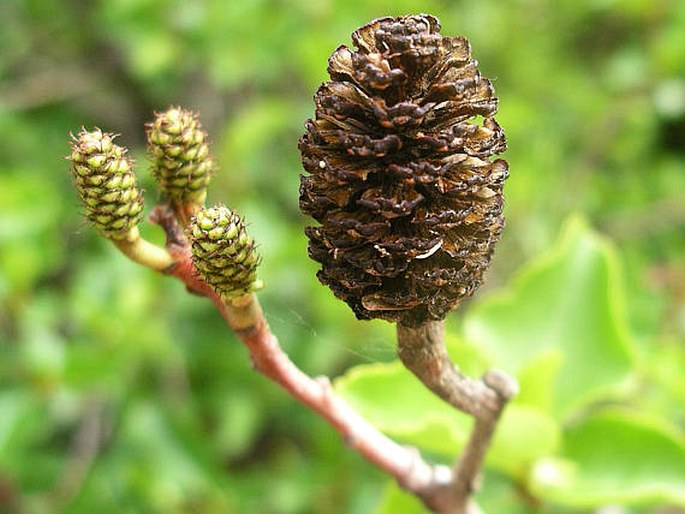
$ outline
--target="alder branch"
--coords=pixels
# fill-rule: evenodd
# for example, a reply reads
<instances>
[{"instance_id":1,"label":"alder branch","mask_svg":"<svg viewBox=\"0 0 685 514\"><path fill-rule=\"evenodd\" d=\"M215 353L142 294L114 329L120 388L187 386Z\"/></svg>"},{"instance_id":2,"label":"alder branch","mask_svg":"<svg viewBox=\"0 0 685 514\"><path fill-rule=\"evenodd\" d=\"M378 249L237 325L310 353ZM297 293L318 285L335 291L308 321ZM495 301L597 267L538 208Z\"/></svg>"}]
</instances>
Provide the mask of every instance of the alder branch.
<instances>
[{"instance_id":1,"label":"alder branch","mask_svg":"<svg viewBox=\"0 0 685 514\"><path fill-rule=\"evenodd\" d=\"M401 296L389 303L373 301L364 307L374 318L379 304L386 315L379 316L398 323L398 353L401 360L427 387L450 404L475 418L474 427L464 452L453 466L433 465L424 460L416 449L404 447L384 435L334 393L328 377L309 377L297 367L282 350L267 323L254 292L261 286L256 272L260 261L242 218L222 204L208 209L202 208L212 164L205 136L194 113L173 108L156 116L154 124L148 125L148 148L161 162L157 178L167 202L154 208L149 220L161 226L168 238L164 247L155 245L141 237L137 227L143 204L126 150L113 143L114 136L99 130L89 132L84 129L72 141L69 159L77 190L91 222L131 260L182 281L190 292L210 298L231 329L247 348L254 368L330 423L349 445L369 461L393 476L402 487L416 495L434 512L442 514L477 514L481 512L472 498L479 472L499 418L507 402L516 392L516 382L501 372L491 371L478 381L464 376L450 359L445 348L442 322L426 322L416 327L404 326L426 319L408 311L396 317L394 310L407 308L406 298ZM504 167L487 173L501 178L480 191L489 199L506 175L506 162L498 160L491 165ZM487 226L495 241L501 227L500 203L490 200L495 211L486 221L499 220ZM484 126L482 139L502 135L493 120L492 127ZM431 17L425 20L409 19L420 30L438 23ZM454 305L455 299L448 295L440 300L439 312ZM168 166L169 162L182 166L183 173L178 174ZM440 293L444 279L436 278L435 295ZM313 169L327 168L327 161L322 157ZM415 259L429 258L439 246ZM342 249L332 244L335 256ZM348 298L347 303L357 306L356 300ZM340 258L334 267L348 261ZM344 266L338 270L344 276L347 271ZM408 284L414 280L409 275L405 278ZM424 273L423 265L414 272Z\"/></svg>"},{"instance_id":2,"label":"alder branch","mask_svg":"<svg viewBox=\"0 0 685 514\"><path fill-rule=\"evenodd\" d=\"M334 393L328 377L310 378L296 366L281 349L275 336L271 333L255 295L249 294L231 303L226 303L212 299L229 326L248 349L254 368L278 384L292 396L328 421L342 436L346 444L395 478L402 487L416 494L428 502L441 482L449 482L453 478L447 467L430 465L423 460L417 450L401 446L384 435Z\"/></svg>"},{"instance_id":3,"label":"alder branch","mask_svg":"<svg viewBox=\"0 0 685 514\"><path fill-rule=\"evenodd\" d=\"M518 386L515 380L502 371L492 370L486 373L481 380L474 380L462 374L447 353L444 340L444 321L434 321L425 323L415 328L397 324L398 344L398 356L405 366L427 387L443 400L458 409L473 416L475 420L470 437L464 450L455 463L453 469L453 497L456 507L456 512L474 512L475 505L469 506L470 498L478 488L477 480L489 445L502 412L508 401L518 393Z\"/></svg>"},{"instance_id":4,"label":"alder branch","mask_svg":"<svg viewBox=\"0 0 685 514\"><path fill-rule=\"evenodd\" d=\"M208 297L214 304L231 329L247 348L254 368L280 386L294 398L325 419L342 437L346 444L372 463L392 476L402 488L416 495L430 508L439 513L458 514L452 510L446 510L452 501L446 501L454 478L453 471L447 466L430 464L423 459L417 449L400 445L383 434L335 394L327 377L310 377L298 368L281 349L276 337L272 334L255 295L249 294L229 302L223 300L196 274L190 255L188 244L172 210L164 206L157 206L151 216L151 220L161 226L167 234L167 247L176 262L166 272L182 281L190 292Z\"/></svg>"},{"instance_id":5,"label":"alder branch","mask_svg":"<svg viewBox=\"0 0 685 514\"><path fill-rule=\"evenodd\" d=\"M517 387L515 381L502 372L490 371L479 381L463 376L445 350L443 322L432 322L413 328L398 324L398 353L401 360L427 387L450 404L475 417L475 424L466 448L453 467L431 464L424 460L416 448L402 446L383 434L335 394L327 377L312 378L299 369L280 347L277 339L268 326L256 296L251 293L229 300L223 299L197 274L191 258L190 246L184 231L185 223L179 223L178 211L166 205L157 205L150 216L150 220L161 227L167 235L166 255L160 254L159 247L151 247L152 255L145 255L146 246L138 246L144 253L123 251L129 258L175 277L184 283L190 292L207 297L212 301L230 328L246 347L255 370L272 380L298 401L326 420L342 437L346 444L372 463L392 476L401 487L419 497L427 507L439 514L478 514L482 512L472 498L478 474L498 420L507 401L515 395ZM170 257L172 265L149 266L151 262L167 263Z\"/></svg>"}]
</instances>

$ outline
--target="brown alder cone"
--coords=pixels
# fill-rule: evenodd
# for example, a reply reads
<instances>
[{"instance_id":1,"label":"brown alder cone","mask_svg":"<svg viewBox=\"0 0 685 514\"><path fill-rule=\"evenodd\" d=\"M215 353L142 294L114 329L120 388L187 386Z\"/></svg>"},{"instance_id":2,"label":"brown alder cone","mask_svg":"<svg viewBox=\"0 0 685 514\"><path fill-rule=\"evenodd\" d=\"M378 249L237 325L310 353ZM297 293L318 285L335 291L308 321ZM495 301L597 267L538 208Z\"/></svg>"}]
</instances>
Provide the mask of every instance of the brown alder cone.
<instances>
[{"instance_id":1,"label":"brown alder cone","mask_svg":"<svg viewBox=\"0 0 685 514\"><path fill-rule=\"evenodd\" d=\"M306 131L299 144L303 165L308 174L301 177L300 208L321 224L307 228L310 256L323 266L316 276L352 308L359 319L381 318L411 326L442 318L480 285L504 223L502 186L508 174L508 162L491 157L506 150L505 135L493 117L498 104L491 82L479 74L476 61L471 58L469 42L463 37L444 37L439 34L439 21L430 15L413 15L396 18L378 18L352 33L355 50L342 45L330 56L328 70L332 81L322 84L315 96L315 118L306 122Z\"/></svg>"}]
</instances>

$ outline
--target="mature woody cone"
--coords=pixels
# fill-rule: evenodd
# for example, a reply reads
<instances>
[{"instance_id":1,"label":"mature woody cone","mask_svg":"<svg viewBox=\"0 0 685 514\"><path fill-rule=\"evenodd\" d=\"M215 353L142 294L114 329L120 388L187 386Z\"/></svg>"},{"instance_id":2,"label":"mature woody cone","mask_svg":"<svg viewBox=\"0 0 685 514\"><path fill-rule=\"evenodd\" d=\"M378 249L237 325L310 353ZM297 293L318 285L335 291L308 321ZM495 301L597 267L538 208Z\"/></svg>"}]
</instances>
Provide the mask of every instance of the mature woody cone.
<instances>
[{"instance_id":1,"label":"mature woody cone","mask_svg":"<svg viewBox=\"0 0 685 514\"><path fill-rule=\"evenodd\" d=\"M307 176L301 177L300 208L321 224L307 229L310 256L323 266L316 276L352 308L359 319L381 318L411 326L442 318L480 285L504 223L502 186L508 174L507 162L491 157L507 149L504 133L493 117L498 105L491 82L480 75L466 38L440 36L438 20L426 14L374 20L351 34L356 50L341 46L329 58L330 82L323 83L315 95L315 119L309 120L299 146Z\"/></svg>"}]
</instances>

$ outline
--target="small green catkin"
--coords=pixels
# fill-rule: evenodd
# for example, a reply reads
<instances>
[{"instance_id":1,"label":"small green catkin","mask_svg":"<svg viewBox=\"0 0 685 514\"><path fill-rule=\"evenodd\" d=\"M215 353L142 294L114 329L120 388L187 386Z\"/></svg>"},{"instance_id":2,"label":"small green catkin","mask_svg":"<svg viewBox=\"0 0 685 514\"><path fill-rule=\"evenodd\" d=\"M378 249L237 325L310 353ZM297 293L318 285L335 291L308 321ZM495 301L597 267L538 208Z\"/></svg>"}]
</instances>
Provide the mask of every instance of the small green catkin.
<instances>
[{"instance_id":1,"label":"small green catkin","mask_svg":"<svg viewBox=\"0 0 685 514\"><path fill-rule=\"evenodd\" d=\"M101 234L109 239L118 240L126 238L128 233L138 225L143 208L143 197L141 191L137 188L130 158L126 154L126 149L113 143L115 135L104 132L97 128L89 132L83 127L76 137L72 135L71 152L67 159L71 161L71 172L74 178L75 186L86 212L86 216Z\"/></svg>"},{"instance_id":2,"label":"small green catkin","mask_svg":"<svg viewBox=\"0 0 685 514\"><path fill-rule=\"evenodd\" d=\"M209 150L206 132L202 130L198 115L188 110L184 110L179 107L173 107L162 113L157 113L153 122L147 124L147 140L148 154L152 164L152 172L161 189L172 203L203 206L206 196L206 189L214 169L214 162Z\"/></svg>"},{"instance_id":3,"label":"small green catkin","mask_svg":"<svg viewBox=\"0 0 685 514\"><path fill-rule=\"evenodd\" d=\"M233 299L261 288L261 282L256 279L256 271L260 261L255 249L255 244L248 234L243 220L235 213L225 206L219 204L212 207L203 209L192 219L190 227L192 260L200 276L224 299Z\"/></svg>"}]
</instances>

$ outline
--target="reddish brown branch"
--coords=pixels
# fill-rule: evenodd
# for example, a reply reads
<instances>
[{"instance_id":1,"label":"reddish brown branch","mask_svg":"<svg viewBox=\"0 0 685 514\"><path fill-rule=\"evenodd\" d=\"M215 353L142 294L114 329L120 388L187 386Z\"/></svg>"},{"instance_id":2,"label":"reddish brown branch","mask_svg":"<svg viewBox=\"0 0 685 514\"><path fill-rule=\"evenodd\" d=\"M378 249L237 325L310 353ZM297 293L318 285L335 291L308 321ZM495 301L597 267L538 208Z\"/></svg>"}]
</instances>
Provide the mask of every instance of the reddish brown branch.
<instances>
[{"instance_id":1,"label":"reddish brown branch","mask_svg":"<svg viewBox=\"0 0 685 514\"><path fill-rule=\"evenodd\" d=\"M429 388L452 405L474 416L476 421L468 446L453 468L428 464L416 449L401 446L380 432L334 393L327 377L312 378L300 370L281 349L276 337L271 333L255 294L248 294L232 301L225 301L198 277L192 262L187 240L173 210L159 205L150 218L167 232L167 249L176 262L164 272L181 280L191 292L209 297L235 334L246 346L255 369L276 383L297 400L328 421L348 445L369 461L395 478L399 485L417 496L434 512L445 514L477 514L481 511L472 500L476 479L499 416L507 400L515 393L515 383L503 373L491 372L481 382L463 376L449 358L445 350L441 323L429 323L416 329L398 325L399 355L402 361Z\"/></svg>"},{"instance_id":2,"label":"reddish brown branch","mask_svg":"<svg viewBox=\"0 0 685 514\"><path fill-rule=\"evenodd\" d=\"M154 221L160 224L168 234L169 242L167 246L176 263L165 272L182 281L190 291L209 297L236 335L246 346L255 369L279 385L293 397L327 420L340 434L346 443L370 462L382 469L396 479L400 486L416 495L437 512L452 513L440 507L444 502L441 497L447 489L446 485L452 482L452 472L449 467L431 465L421 458L418 450L399 445L379 431L334 393L327 377L311 378L300 370L281 349L275 336L271 333L255 295L249 294L231 302L225 302L196 274L182 231L173 219L173 213L160 207L154 211Z\"/></svg>"},{"instance_id":3,"label":"reddish brown branch","mask_svg":"<svg viewBox=\"0 0 685 514\"><path fill-rule=\"evenodd\" d=\"M295 398L325 419L339 432L347 444L367 459L394 477L401 486L429 502L440 481L451 481L451 474L447 468L432 466L425 462L416 450L399 445L381 433L334 393L327 377L311 378L300 370L281 349L275 336L271 333L255 296L251 294L230 305L213 298L215 304L228 324L247 347L255 369L278 384Z\"/></svg>"}]
</instances>

